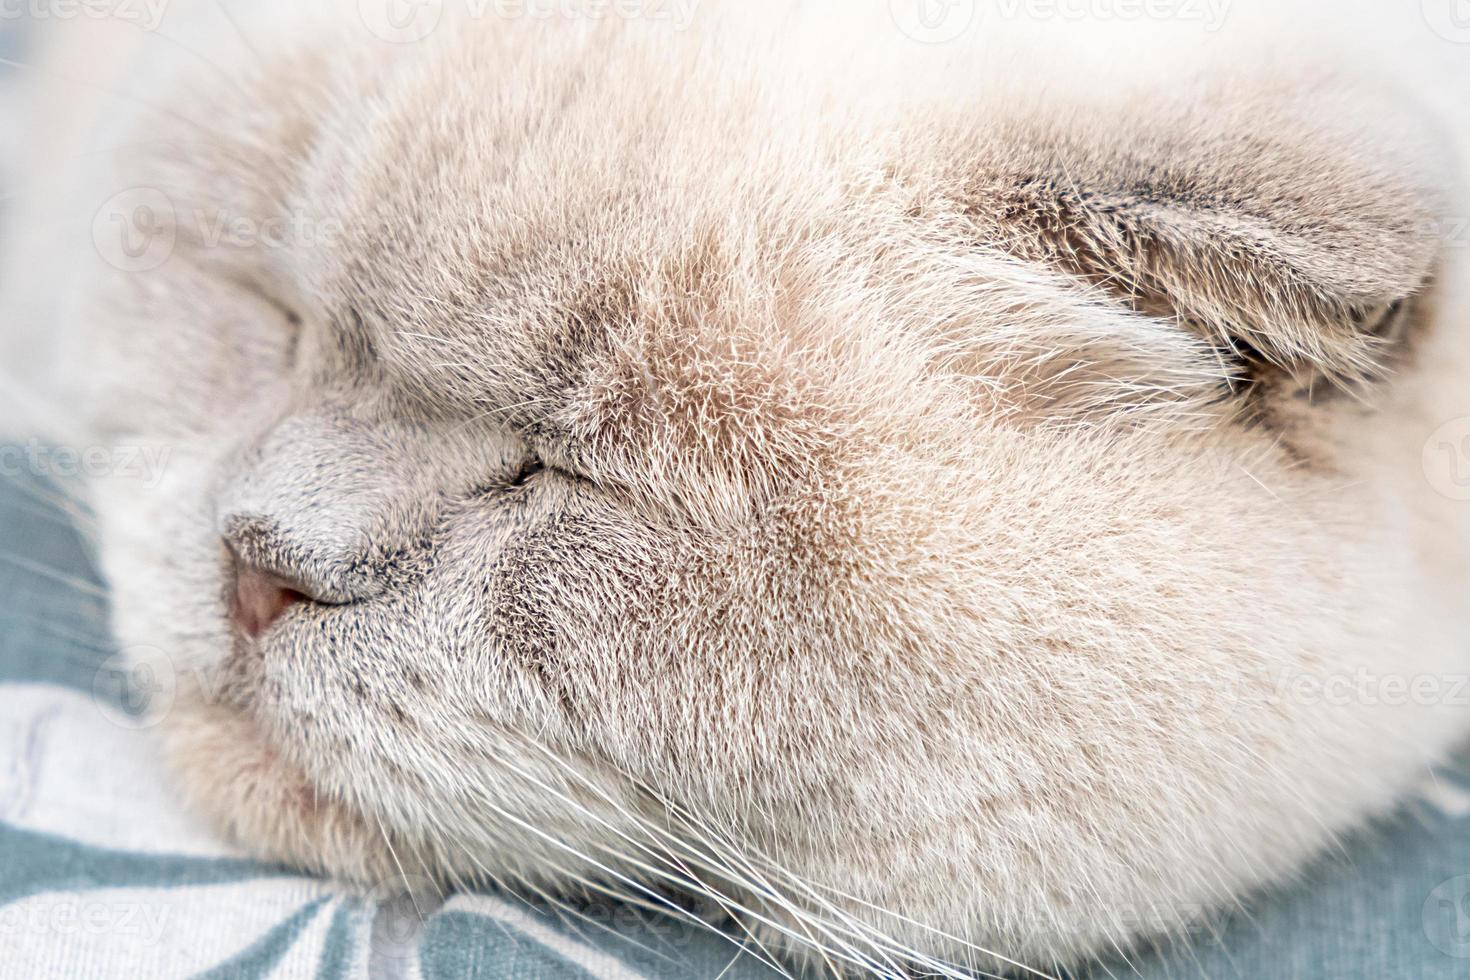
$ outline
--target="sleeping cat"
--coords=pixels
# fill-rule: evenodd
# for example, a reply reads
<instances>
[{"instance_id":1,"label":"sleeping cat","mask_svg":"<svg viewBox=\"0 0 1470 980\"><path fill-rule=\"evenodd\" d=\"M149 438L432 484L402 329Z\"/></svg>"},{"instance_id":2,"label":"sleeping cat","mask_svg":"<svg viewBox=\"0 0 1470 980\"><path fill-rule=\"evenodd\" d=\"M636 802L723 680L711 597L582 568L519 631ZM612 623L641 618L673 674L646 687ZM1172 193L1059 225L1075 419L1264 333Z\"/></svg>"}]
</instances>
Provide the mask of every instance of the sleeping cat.
<instances>
[{"instance_id":1,"label":"sleeping cat","mask_svg":"<svg viewBox=\"0 0 1470 980\"><path fill-rule=\"evenodd\" d=\"M186 796L251 852L355 881L403 875L565 894L598 890L654 905L688 892L785 964L872 973L988 971L1039 975L1170 933L1297 871L1338 835L1387 810L1470 731L1455 681L1470 674L1470 507L1453 470L1470 405L1460 134L1439 120L1465 90L1459 50L1417 16L1334 5L1333 25L1393 62L1371 71L1302 6L1237 5L1226 28L989 16L956 39L922 36L884 4L703 4L681 18L540 16L431 4L427 24L359 16L372 4L175 2L154 30L92 19L48 25L36 63L32 158L4 267L7 343L88 444L168 450L161 480L99 475L93 491L119 643L163 653L179 686L162 725ZM1287 13L1305 21L1318 69L1304 64Z\"/></svg>"}]
</instances>

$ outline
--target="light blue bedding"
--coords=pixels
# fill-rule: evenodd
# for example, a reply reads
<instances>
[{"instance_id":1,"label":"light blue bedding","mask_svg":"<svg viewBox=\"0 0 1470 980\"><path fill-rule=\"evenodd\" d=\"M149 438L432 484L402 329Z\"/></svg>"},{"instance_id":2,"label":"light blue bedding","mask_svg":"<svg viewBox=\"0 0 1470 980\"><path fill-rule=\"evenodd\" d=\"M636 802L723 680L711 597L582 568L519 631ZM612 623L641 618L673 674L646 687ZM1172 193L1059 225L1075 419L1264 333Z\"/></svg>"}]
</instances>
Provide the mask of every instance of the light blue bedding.
<instances>
[{"instance_id":1,"label":"light blue bedding","mask_svg":"<svg viewBox=\"0 0 1470 980\"><path fill-rule=\"evenodd\" d=\"M0 978L281 978L422 977L426 978L699 977L756 978L771 975L757 960L740 957L739 945L681 921L657 919L632 907L577 908L575 916L496 896L454 896L440 909L417 908L409 900L357 895L326 882L243 859L217 841L172 795L155 733L136 708L161 694L148 677L125 674L105 635L105 601L82 538L52 505L55 490L6 468L0 479Z\"/></svg>"},{"instance_id":2,"label":"light blue bedding","mask_svg":"<svg viewBox=\"0 0 1470 980\"><path fill-rule=\"evenodd\" d=\"M105 600L80 534L48 501L55 492L12 468L0 475L0 978L428 978L756 978L776 975L727 938L630 908L583 908L575 918L501 895L455 896L437 911L357 896L325 882L243 859L221 844L172 797L153 731L136 720L137 686L126 683L104 633ZM1328 859L1293 892L1264 898L1191 946L1101 966L1092 976L1266 980L1452 980L1470 975L1470 779L1439 772L1401 816Z\"/></svg>"}]
</instances>

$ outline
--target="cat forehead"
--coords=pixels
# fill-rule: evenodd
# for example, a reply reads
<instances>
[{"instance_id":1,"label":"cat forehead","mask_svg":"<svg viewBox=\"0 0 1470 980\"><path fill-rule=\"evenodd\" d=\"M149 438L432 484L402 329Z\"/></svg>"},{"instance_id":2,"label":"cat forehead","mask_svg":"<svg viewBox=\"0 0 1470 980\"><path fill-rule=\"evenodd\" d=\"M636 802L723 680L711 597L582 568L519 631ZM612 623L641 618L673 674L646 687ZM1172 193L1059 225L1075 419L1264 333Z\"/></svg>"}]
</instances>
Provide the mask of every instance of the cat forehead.
<instances>
[{"instance_id":1,"label":"cat forehead","mask_svg":"<svg viewBox=\"0 0 1470 980\"><path fill-rule=\"evenodd\" d=\"M946 215L946 194L962 179L937 128L958 126L953 112L895 116L893 106L850 97L833 106L807 76L761 62L759 85L724 86L727 69L694 70L699 45L590 44L573 32L548 35L526 50L516 39L469 34L384 71L369 58L337 67L332 98L296 171L293 205L310 218L335 225L329 246L300 251L293 270L330 319L359 336L394 371L431 397L498 406L546 401L557 391L592 393L563 413L619 399L620 411L581 414L608 420L657 405L705 418L727 418L778 390L801 391L804 407L862 403L869 415L892 402L943 375L964 375L967 384L1005 388L1048 376L1033 362L1077 350L1123 377L1144 376L1193 394L1201 379L1152 362L1193 364L1195 353L1156 331L1140 340L1147 369L1134 371L1111 349L1093 357L1092 339L1118 329L1131 345L1147 329L1081 294L1076 283L1007 258L1003 242L977 242ZM1128 397L1154 395L1130 379Z\"/></svg>"},{"instance_id":2,"label":"cat forehead","mask_svg":"<svg viewBox=\"0 0 1470 980\"><path fill-rule=\"evenodd\" d=\"M512 179L485 181L471 160L427 181L405 181L386 167L326 207L346 223L338 247L314 254L317 288L340 323L351 325L394 374L435 401L460 402L469 410L526 406L520 424L555 428L609 436L666 414L662 422L715 428L734 419L753 443L822 417L832 432L866 426L885 413L897 424L922 424L926 413L1009 412L1031 397L1020 389L1064 370L1101 398L1109 376L1130 379L1119 398L1190 397L1219 377L1194 372L1197 354L1178 333L1098 303L1073 281L1008 257L1003 249L948 232L924 213L922 190L880 170L825 161L821 180L796 171L774 180L723 159L703 160L706 170L665 181L629 180L625 173L588 172L559 157L543 168L522 168ZM1065 359L1100 364L1096 379ZM963 403L964 392L980 394L974 407ZM1054 407L1072 395L1046 394Z\"/></svg>"},{"instance_id":3,"label":"cat forehead","mask_svg":"<svg viewBox=\"0 0 1470 980\"><path fill-rule=\"evenodd\" d=\"M301 268L314 291L342 322L358 324L381 355L414 366L454 359L468 371L539 367L564 374L593 354L607 356L615 342L659 346L669 334L744 358L752 346L809 344L814 315L841 276L858 277L858 258L917 230L903 223L878 231L902 206L853 191L852 168L834 151L806 145L771 146L754 126L711 138L690 134L697 122L677 115L625 130L608 126L605 110L561 111L554 125L521 131L497 109L472 106L453 112L451 128L427 123L403 107L370 143L343 140L311 165L301 205L340 226L331 246L302 256Z\"/></svg>"}]
</instances>

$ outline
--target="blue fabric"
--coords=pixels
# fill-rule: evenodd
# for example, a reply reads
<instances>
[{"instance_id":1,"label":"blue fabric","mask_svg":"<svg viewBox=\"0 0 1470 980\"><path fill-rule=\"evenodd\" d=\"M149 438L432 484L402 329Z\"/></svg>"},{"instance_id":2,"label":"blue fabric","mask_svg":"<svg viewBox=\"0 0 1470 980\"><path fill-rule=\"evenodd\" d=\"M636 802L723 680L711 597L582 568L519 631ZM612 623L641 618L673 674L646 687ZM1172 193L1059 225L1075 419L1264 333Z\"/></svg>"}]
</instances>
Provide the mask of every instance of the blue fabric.
<instances>
[{"instance_id":1,"label":"blue fabric","mask_svg":"<svg viewBox=\"0 0 1470 980\"><path fill-rule=\"evenodd\" d=\"M83 537L53 503L57 489L9 474L0 478L0 724L14 727L0 743L0 976L201 976L213 978L316 977L328 980L362 976L531 980L598 977L757 978L775 975L731 940L632 908L589 908L579 917L560 915L502 896L461 896L395 938L394 910L289 872L220 852L172 853L179 841L149 839L146 826L183 818L159 810L139 812L144 844L76 839L78 831L25 825L45 810L60 783L106 793L107 765L77 759L123 757L151 735L109 722L128 688L110 665L102 597ZM1295 889L1249 901L1247 912L1216 923L1189 944L1108 963L1084 979L1131 976L1154 980L1200 977L1257 980L1453 980L1470 974L1470 776L1446 771L1395 819L1361 836L1314 868ZM35 740L61 731L62 718L78 718L75 750L39 755ZM147 918L153 905L168 911L151 943L139 946L123 922ZM95 917L101 933L81 933L70 911ZM206 915L210 895L225 896L223 918ZM87 755L89 737L109 741L104 753ZM57 774L55 766L93 765L93 771ZM119 807L138 794L130 783L116 799Z\"/></svg>"}]
</instances>

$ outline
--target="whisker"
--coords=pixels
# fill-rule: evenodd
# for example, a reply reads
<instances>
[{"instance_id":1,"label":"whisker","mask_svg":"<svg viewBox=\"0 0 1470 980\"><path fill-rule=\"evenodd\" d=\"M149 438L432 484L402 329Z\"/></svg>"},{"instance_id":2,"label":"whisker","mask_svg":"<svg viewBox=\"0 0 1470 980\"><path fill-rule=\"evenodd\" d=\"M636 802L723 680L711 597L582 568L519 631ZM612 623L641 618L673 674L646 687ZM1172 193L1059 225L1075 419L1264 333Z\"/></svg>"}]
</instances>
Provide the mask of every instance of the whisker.
<instances>
[{"instance_id":1,"label":"whisker","mask_svg":"<svg viewBox=\"0 0 1470 980\"><path fill-rule=\"evenodd\" d=\"M260 64L264 64L265 60L260 51L254 44L243 30L223 0L214 0L214 4L229 24L245 48L255 59Z\"/></svg>"},{"instance_id":2,"label":"whisker","mask_svg":"<svg viewBox=\"0 0 1470 980\"><path fill-rule=\"evenodd\" d=\"M406 885L409 879L392 843L380 816L374 813L374 817L385 845L402 879ZM413 888L408 888L408 896L413 907L421 922L425 920L425 915L419 907L417 897L413 893Z\"/></svg>"},{"instance_id":3,"label":"whisker","mask_svg":"<svg viewBox=\"0 0 1470 980\"><path fill-rule=\"evenodd\" d=\"M252 95L237 78L221 69L217 63L183 42L166 34L160 30L148 31L148 36L165 42L177 50L183 52L196 62L210 71L218 78L223 80L233 87L237 93L248 98Z\"/></svg>"},{"instance_id":4,"label":"whisker","mask_svg":"<svg viewBox=\"0 0 1470 980\"><path fill-rule=\"evenodd\" d=\"M558 919L581 938L586 938L576 923L584 923L602 931L613 938L629 945L647 955L671 965L679 965L679 959L619 931L608 924L595 920L584 912L580 912L570 903L543 892L542 898L560 911L565 913L566 917L558 915ZM607 896L627 907L632 907L639 904L625 896L613 893Z\"/></svg>"},{"instance_id":5,"label":"whisker","mask_svg":"<svg viewBox=\"0 0 1470 980\"><path fill-rule=\"evenodd\" d=\"M871 942L891 945L891 941L867 924L855 919L815 893L811 884L765 856L757 854L758 859L803 891L812 899L841 920L848 929L855 929ZM953 940L973 951L1026 971L1046 980L1056 980L1048 975L994 952L945 934L933 928L870 903L838 892L843 897L856 902L872 910L919 927ZM712 845L722 837L706 823L670 801L660 801L683 819L694 823L694 828L705 842ZM941 970L941 975L950 975L948 966L907 948L895 947L898 953L908 959L917 959L922 965ZM740 849L726 839L725 850L729 857L745 865L749 873L758 874Z\"/></svg>"},{"instance_id":6,"label":"whisker","mask_svg":"<svg viewBox=\"0 0 1470 980\"><path fill-rule=\"evenodd\" d=\"M68 630L47 618L35 617L20 617L8 616L0 621L22 624L40 630L54 639L100 654L111 656L118 651L103 639ZM96 667L101 665L101 660L76 657L74 661Z\"/></svg>"},{"instance_id":7,"label":"whisker","mask_svg":"<svg viewBox=\"0 0 1470 980\"><path fill-rule=\"evenodd\" d=\"M74 523L63 513L51 506L37 506L33 502L14 507L17 512L27 517L54 524L65 529L74 529Z\"/></svg>"},{"instance_id":8,"label":"whisker","mask_svg":"<svg viewBox=\"0 0 1470 980\"><path fill-rule=\"evenodd\" d=\"M795 913L799 928L805 930L808 924L815 924L827 939L837 942L843 949L834 950L814 938L810 933L799 935L760 912L746 907L704 881L670 851L655 851L633 840L620 830L576 802L524 772L520 776L531 780L544 790L554 794L590 818L647 853L656 860L672 860L683 877L682 886L697 885L700 894L710 898L720 905L735 924L748 934L751 940L761 943L735 911L740 911L789 938L805 942L827 961L828 966L834 968L827 953L834 953L844 960L877 971L878 965L865 955L854 949L822 923L814 923L788 904L782 903L787 910ZM676 846L688 853L688 843L664 832L624 808L544 746L537 745L542 749L635 823L664 836ZM719 877L738 879L729 866L696 854L696 860ZM617 856L654 874L668 877L668 873L648 866L625 855ZM757 883L750 890L758 895L764 890L766 897L777 894L767 883ZM674 883L681 884L681 880L675 876Z\"/></svg>"},{"instance_id":9,"label":"whisker","mask_svg":"<svg viewBox=\"0 0 1470 980\"><path fill-rule=\"evenodd\" d=\"M790 871L777 868L781 874L842 920L840 927L843 932L875 945L880 956L884 957L890 967L897 968L883 948L893 946L889 939L876 932L871 926L855 920L813 892L810 885ZM999 954L943 933L938 930L866 902L860 903L878 912L912 924L949 939L975 952L1023 970L1043 980L1057 980L1052 976ZM764 890L768 894L780 894L741 855L738 848L727 847L723 864L717 855L714 861L717 867L710 869L723 876L742 877L728 863L731 857L745 865L745 874L756 878L757 892ZM649 787L643 786L641 790L660 803L668 811L686 822L706 844L712 844L720 837L705 823L670 801L663 799ZM568 771L573 777L646 828L662 833L634 814L629 813L600 788L543 745L535 744L538 748ZM958 976L951 968L913 950L899 947L892 950L905 958L938 971L944 976ZM666 835L675 846L687 849L688 842L676 836ZM623 776L635 784L639 781L624 772ZM827 927L822 928L829 938L836 939Z\"/></svg>"},{"instance_id":10,"label":"whisker","mask_svg":"<svg viewBox=\"0 0 1470 980\"><path fill-rule=\"evenodd\" d=\"M488 420L502 420L509 417L522 410L540 405L547 405L554 404L553 400L548 398L528 399L514 404L499 406L472 417L462 424L456 431L460 431L476 423Z\"/></svg>"},{"instance_id":11,"label":"whisker","mask_svg":"<svg viewBox=\"0 0 1470 980\"><path fill-rule=\"evenodd\" d=\"M96 528L97 518L87 503L79 494L66 492L65 486L61 484L51 484L50 488L52 492L48 495L45 485L36 480L24 480L14 475L0 470L0 475L42 507L62 512L72 519L80 531Z\"/></svg>"},{"instance_id":12,"label":"whisker","mask_svg":"<svg viewBox=\"0 0 1470 980\"><path fill-rule=\"evenodd\" d=\"M79 594L106 606L109 596L107 590L91 582L65 572L51 568L13 554L0 554L0 561L13 567L41 577L55 583L68 586Z\"/></svg>"},{"instance_id":13,"label":"whisker","mask_svg":"<svg viewBox=\"0 0 1470 980\"><path fill-rule=\"evenodd\" d=\"M658 900L660 896L634 879L579 851L564 841L559 840L498 805L484 796L479 796L480 800L504 819L556 849L563 850L601 872L627 884ZM622 854L617 854L618 859L632 867L679 887L686 887L689 883L668 872ZM767 919L753 910L736 905L738 909L776 930L790 934L782 925Z\"/></svg>"},{"instance_id":14,"label":"whisker","mask_svg":"<svg viewBox=\"0 0 1470 980\"><path fill-rule=\"evenodd\" d=\"M213 137L226 135L222 130L216 130L175 110L131 94L118 91L103 85L71 78L11 59L0 56L0 65L16 68L71 85L100 92L109 96L137 104L184 123L207 135Z\"/></svg>"}]
</instances>

